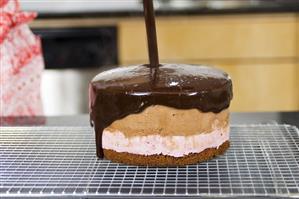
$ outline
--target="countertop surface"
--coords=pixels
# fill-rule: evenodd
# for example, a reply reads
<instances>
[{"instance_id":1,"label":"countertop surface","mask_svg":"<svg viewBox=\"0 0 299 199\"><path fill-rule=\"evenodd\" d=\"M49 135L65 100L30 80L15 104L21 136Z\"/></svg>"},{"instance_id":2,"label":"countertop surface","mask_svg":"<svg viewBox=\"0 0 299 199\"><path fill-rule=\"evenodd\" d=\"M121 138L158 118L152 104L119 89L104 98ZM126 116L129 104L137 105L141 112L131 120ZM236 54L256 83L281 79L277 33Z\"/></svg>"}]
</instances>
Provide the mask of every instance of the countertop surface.
<instances>
[{"instance_id":1,"label":"countertop surface","mask_svg":"<svg viewBox=\"0 0 299 199\"><path fill-rule=\"evenodd\" d=\"M0 125L3 126L89 126L89 117L86 113L85 115L67 116L45 117L4 117L0 118ZM231 113L231 123L234 124L288 124L296 126L299 128L299 112L254 112L250 113Z\"/></svg>"},{"instance_id":2,"label":"countertop surface","mask_svg":"<svg viewBox=\"0 0 299 199\"><path fill-rule=\"evenodd\" d=\"M174 0L170 1L156 1L155 4L156 15L159 16L198 15L223 14L244 14L267 13L299 12L299 0L234 0L226 1L212 0L208 1L200 0ZM21 3L23 10L36 11L39 13L38 18L50 18L95 17L131 17L142 16L143 14L142 4L138 0L117 1L89 1L87 4L79 1L73 2L68 0L61 4L51 2L23 1Z\"/></svg>"}]
</instances>

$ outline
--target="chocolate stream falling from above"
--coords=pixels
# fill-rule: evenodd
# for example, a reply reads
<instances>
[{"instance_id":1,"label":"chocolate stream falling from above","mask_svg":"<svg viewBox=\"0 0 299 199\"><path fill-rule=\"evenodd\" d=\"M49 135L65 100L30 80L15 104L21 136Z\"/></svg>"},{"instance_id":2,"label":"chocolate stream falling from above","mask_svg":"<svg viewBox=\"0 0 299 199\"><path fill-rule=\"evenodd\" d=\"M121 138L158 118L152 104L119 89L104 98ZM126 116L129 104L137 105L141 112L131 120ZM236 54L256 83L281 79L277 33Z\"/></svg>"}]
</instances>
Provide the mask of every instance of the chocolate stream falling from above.
<instances>
[{"instance_id":1,"label":"chocolate stream falling from above","mask_svg":"<svg viewBox=\"0 0 299 199\"><path fill-rule=\"evenodd\" d=\"M156 32L155 15L153 5L153 0L143 0L144 12L145 22L147 35L148 47L148 53L150 65L150 67L154 68L158 68L159 66L159 60L158 49Z\"/></svg>"}]
</instances>

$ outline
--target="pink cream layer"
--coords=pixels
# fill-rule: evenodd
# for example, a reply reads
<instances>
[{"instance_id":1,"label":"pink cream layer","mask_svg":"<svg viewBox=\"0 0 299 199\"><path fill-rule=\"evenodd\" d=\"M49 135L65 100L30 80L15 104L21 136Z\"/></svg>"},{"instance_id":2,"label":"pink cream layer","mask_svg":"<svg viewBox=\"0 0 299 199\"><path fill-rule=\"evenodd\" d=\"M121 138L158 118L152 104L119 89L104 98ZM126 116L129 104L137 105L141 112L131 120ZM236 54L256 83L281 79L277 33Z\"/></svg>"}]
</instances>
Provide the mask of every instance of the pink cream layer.
<instances>
[{"instance_id":1,"label":"pink cream layer","mask_svg":"<svg viewBox=\"0 0 299 199\"><path fill-rule=\"evenodd\" d=\"M113 150L117 152L125 152L133 154L146 155L166 155L176 157L181 157L187 155L191 153L199 153L208 148L217 148L229 139L229 128L223 128L219 129L215 129L211 132L207 133L201 133L193 135L187 136L160 136L159 134L155 134L144 136L140 136L126 137L122 132L118 131L111 132L105 129L103 133L102 142L104 149L108 149Z\"/></svg>"}]
</instances>

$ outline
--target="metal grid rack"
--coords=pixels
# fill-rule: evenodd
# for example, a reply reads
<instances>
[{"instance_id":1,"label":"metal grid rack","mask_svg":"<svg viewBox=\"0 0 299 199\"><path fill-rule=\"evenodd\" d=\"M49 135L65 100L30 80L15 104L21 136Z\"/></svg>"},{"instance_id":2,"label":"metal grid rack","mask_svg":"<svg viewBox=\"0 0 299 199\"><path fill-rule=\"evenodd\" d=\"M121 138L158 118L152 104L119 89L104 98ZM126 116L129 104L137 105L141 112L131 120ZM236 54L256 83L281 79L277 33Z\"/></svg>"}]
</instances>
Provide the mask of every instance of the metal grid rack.
<instances>
[{"instance_id":1,"label":"metal grid rack","mask_svg":"<svg viewBox=\"0 0 299 199\"><path fill-rule=\"evenodd\" d=\"M204 163L182 167L162 168L129 166L118 164L105 160L98 160L95 155L94 133L92 129L87 127L0 127L0 197L45 197L102 197L147 197L160 196L165 197L174 196L178 197L193 196L227 197L240 196L250 197L257 196L292 197L299 197L299 132L297 128L287 125L244 125L231 127L231 148L223 155Z\"/></svg>"}]
</instances>

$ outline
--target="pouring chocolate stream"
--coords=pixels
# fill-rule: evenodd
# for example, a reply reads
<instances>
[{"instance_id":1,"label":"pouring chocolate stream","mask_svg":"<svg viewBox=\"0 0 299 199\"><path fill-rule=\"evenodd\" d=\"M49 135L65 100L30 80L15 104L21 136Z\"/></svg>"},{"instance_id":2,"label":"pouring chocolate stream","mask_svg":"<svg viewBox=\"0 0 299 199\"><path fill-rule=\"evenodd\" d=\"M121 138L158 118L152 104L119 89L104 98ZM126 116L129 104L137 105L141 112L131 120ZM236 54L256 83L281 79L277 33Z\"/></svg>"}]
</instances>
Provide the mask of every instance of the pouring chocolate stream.
<instances>
[{"instance_id":1,"label":"pouring chocolate stream","mask_svg":"<svg viewBox=\"0 0 299 199\"><path fill-rule=\"evenodd\" d=\"M148 50L149 62L150 62L149 66L153 68L158 68L159 66L159 60L158 49L156 32L155 15L153 5L153 1L151 0L143 0L144 13L145 21L147 36L148 46Z\"/></svg>"}]
</instances>

